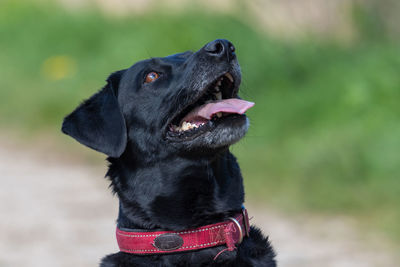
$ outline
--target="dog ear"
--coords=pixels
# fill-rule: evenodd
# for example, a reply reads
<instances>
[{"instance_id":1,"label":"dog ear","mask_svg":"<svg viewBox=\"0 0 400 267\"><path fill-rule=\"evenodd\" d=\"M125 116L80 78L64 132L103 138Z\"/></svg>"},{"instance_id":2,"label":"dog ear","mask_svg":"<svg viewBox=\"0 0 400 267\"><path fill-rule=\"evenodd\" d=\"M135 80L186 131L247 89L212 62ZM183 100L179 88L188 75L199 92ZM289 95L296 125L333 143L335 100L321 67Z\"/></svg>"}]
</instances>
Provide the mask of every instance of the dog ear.
<instances>
[{"instance_id":1,"label":"dog ear","mask_svg":"<svg viewBox=\"0 0 400 267\"><path fill-rule=\"evenodd\" d=\"M120 80L124 70L113 73L107 78L107 85L94 95L86 100L64 119L62 127L62 132L72 137L82 144L107 155L111 157L119 157L125 150L127 142L127 132L124 118L121 112L116 96Z\"/></svg>"}]
</instances>

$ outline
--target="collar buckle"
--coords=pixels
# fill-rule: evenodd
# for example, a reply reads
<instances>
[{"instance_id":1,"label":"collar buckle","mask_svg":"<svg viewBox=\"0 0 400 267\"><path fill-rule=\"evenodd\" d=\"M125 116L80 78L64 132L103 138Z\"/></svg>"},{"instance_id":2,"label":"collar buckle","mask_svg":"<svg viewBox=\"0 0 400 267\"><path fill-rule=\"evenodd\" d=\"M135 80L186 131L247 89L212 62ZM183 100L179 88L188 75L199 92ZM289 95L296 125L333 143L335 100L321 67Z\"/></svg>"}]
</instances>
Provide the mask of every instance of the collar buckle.
<instances>
[{"instance_id":1,"label":"collar buckle","mask_svg":"<svg viewBox=\"0 0 400 267\"><path fill-rule=\"evenodd\" d=\"M243 230L240 223L239 222L236 218L231 217L227 218L232 221L238 230L239 236L236 242L234 243L236 244L240 244L243 240L244 235L243 234Z\"/></svg>"}]
</instances>

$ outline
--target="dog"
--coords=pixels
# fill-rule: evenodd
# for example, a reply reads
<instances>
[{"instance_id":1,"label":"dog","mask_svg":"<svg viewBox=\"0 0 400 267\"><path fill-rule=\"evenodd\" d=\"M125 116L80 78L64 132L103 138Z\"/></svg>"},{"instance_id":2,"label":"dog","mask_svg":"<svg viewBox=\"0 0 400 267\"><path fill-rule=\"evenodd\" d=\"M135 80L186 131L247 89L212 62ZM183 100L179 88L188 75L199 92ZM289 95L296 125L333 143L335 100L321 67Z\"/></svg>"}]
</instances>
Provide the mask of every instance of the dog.
<instances>
[{"instance_id":1,"label":"dog","mask_svg":"<svg viewBox=\"0 0 400 267\"><path fill-rule=\"evenodd\" d=\"M63 120L62 131L84 145L107 155L109 166L106 176L110 179L112 191L119 197L119 211L116 234L120 252L106 256L101 261L100 266L259 266L276 267L275 254L267 238L254 226L249 227L247 211L243 208L244 192L241 171L235 158L229 151L229 146L240 140L248 130L249 124L245 111L255 104L238 98L241 73L233 44L227 40L217 39L207 44L196 52L189 51L160 58L153 58L141 61L128 68L112 73L107 79L104 87L80 105Z\"/></svg>"}]
</instances>

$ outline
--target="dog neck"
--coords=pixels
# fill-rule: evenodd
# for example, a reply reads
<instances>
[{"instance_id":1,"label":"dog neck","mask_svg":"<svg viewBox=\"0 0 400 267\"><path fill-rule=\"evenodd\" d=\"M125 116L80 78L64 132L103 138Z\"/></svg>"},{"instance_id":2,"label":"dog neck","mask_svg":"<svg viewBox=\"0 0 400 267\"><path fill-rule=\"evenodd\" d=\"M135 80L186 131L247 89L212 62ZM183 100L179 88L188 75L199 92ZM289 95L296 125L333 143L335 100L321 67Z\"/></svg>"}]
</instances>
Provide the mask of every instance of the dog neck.
<instances>
[{"instance_id":1,"label":"dog neck","mask_svg":"<svg viewBox=\"0 0 400 267\"><path fill-rule=\"evenodd\" d=\"M111 186L119 198L120 202L118 221L118 226L122 228L150 230L160 229L176 231L214 223L224 220L240 211L244 200L244 195L241 172L235 158L227 149L211 158L191 159L180 157L173 157L150 164L140 164L132 157L127 156L117 159L109 158L110 164L107 175L111 181Z\"/></svg>"}]
</instances>

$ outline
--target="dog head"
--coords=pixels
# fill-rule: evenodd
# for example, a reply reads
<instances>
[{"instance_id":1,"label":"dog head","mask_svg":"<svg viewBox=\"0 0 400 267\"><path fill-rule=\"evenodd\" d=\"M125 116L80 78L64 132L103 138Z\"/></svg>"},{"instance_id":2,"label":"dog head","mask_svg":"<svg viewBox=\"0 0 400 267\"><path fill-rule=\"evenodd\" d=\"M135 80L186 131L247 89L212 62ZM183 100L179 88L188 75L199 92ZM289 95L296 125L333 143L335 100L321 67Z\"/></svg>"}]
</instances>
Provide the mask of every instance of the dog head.
<instances>
[{"instance_id":1,"label":"dog head","mask_svg":"<svg viewBox=\"0 0 400 267\"><path fill-rule=\"evenodd\" d=\"M64 119L62 131L87 146L115 158L121 156L128 147L137 153L162 156L163 154L180 153L194 151L213 151L227 147L236 142L244 136L248 128L248 119L243 113L254 104L243 100L238 97L238 92L241 79L241 74L234 47L229 41L219 39L207 44L197 52L187 52L173 55L162 58L153 58L139 62L127 69L115 72L109 76L105 87L83 103Z\"/></svg>"}]
</instances>

